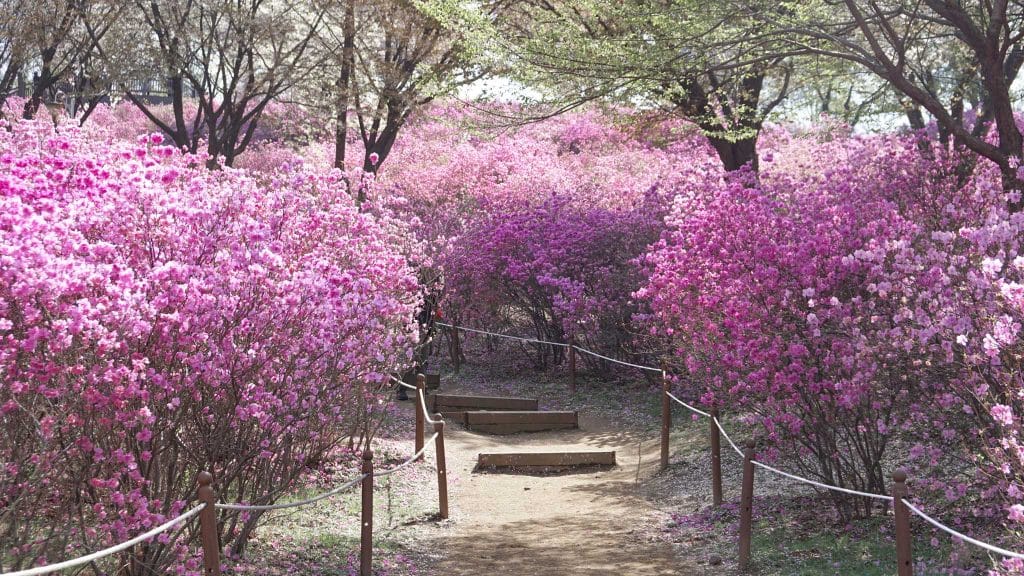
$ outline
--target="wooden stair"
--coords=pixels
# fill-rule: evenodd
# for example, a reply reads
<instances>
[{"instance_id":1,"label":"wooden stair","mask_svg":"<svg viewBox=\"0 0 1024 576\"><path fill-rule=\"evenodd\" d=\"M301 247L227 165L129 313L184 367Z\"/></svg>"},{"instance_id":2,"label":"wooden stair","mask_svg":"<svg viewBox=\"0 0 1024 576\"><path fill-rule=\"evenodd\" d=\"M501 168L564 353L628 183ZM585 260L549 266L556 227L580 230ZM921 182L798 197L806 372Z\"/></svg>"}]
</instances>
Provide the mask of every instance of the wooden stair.
<instances>
[{"instance_id":1,"label":"wooden stair","mask_svg":"<svg viewBox=\"0 0 1024 576\"><path fill-rule=\"evenodd\" d=\"M440 374L426 373L428 374L424 374L425 378L425 390L435 390L439 389L441 383L441 379Z\"/></svg>"},{"instance_id":2,"label":"wooden stair","mask_svg":"<svg viewBox=\"0 0 1024 576\"><path fill-rule=\"evenodd\" d=\"M465 416L467 412L480 411L538 411L539 403L537 399L506 397L478 396L443 394L435 394L431 400L432 411L441 413L446 421L466 424Z\"/></svg>"},{"instance_id":3,"label":"wooden stair","mask_svg":"<svg viewBox=\"0 0 1024 576\"><path fill-rule=\"evenodd\" d=\"M512 434L522 432L532 432L552 430L575 429L579 427L578 412L558 411L466 411L464 423L469 430L494 434Z\"/></svg>"},{"instance_id":4,"label":"wooden stair","mask_svg":"<svg viewBox=\"0 0 1024 576\"><path fill-rule=\"evenodd\" d=\"M528 453L482 453L478 455L477 469L497 469L506 468L515 470L536 471L556 471L575 467L598 466L614 466L616 462L616 453L612 451L585 451L583 452L550 452Z\"/></svg>"}]
</instances>

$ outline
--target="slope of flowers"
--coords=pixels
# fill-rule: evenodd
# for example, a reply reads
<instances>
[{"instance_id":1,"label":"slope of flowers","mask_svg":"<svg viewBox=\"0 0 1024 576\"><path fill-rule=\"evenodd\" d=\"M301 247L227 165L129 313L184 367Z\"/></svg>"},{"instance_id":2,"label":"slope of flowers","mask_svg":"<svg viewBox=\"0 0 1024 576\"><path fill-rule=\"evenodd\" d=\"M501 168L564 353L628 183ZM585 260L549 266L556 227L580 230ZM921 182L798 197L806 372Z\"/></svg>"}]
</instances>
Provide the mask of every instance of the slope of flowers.
<instances>
[{"instance_id":1,"label":"slope of flowers","mask_svg":"<svg viewBox=\"0 0 1024 576\"><path fill-rule=\"evenodd\" d=\"M430 244L444 278L445 312L453 319L479 325L524 331L549 340L565 341L573 335L582 343L614 351L627 341L632 306L631 294L643 282L634 260L659 236L670 201L682 181L705 179L719 173L712 155L693 133L677 133L680 143L667 147L654 146L641 128L614 125L617 119L590 113L567 116L496 135L467 129L467 123L481 120L451 108L441 110L430 120L412 125L381 176L389 193L402 197L407 211L415 215L417 233ZM539 350L542 365L559 352Z\"/></svg>"},{"instance_id":2,"label":"slope of flowers","mask_svg":"<svg viewBox=\"0 0 1024 576\"><path fill-rule=\"evenodd\" d=\"M1024 216L1009 213L998 173L982 161L969 179L961 168L974 160L903 135L853 136L845 127L827 122L801 134L769 127L760 139L762 173L723 173L712 150L687 125L624 111L584 112L507 130L482 129L493 118L441 105L408 124L380 175L329 171L332 143L324 126L312 129L283 106L268 113L259 145L238 161L255 180L233 171L208 176L152 140L130 147L116 142L145 123L129 109L99 109L91 122L113 128L109 151L90 152L78 134L54 136L39 128L6 134L5 233L4 286L32 286L4 294L2 365L12 371L3 398L17 448L8 461L24 484L39 470L62 470L46 480L56 494L74 494L87 518L107 521L97 538L136 530L151 511L153 462L165 456L194 467L223 458L222 447L202 445L199 435L218 434L244 440L275 482L238 485L237 498L256 498L337 440L318 435L321 422L351 423L374 410L372 400L354 392L353 381L375 381L409 352L414 284L407 262L417 265L420 281L438 292L448 321L581 344L610 354L670 350L682 379L706 404L749 415L762 434L761 456L832 484L885 493L894 463L911 467L913 492L955 527L989 529L1013 548L1024 548L1024 445L1021 327L1024 323ZM66 489L76 473L56 463L58 454L82 452L51 406L68 413L95 449L94 430L121 430L126 445L101 446L97 462L70 460L97 480L86 495ZM185 444L202 447L201 459L173 445L151 425L121 413L141 410L195 432ZM834 498L843 520L877 513L869 500ZM353 331L360 313L377 320L381 340L365 342ZM99 390L95 420L77 422L92 386ZM537 365L561 362L562 348L535 347ZM106 469L109 458L123 458L142 480ZM265 442L289 442L290 461L260 460L278 450ZM371 198L364 215L352 211L349 188ZM182 500L192 479L181 478L168 490ZM80 389L84 399L65 399L62 391ZM11 556L32 559L40 544ZM108 498L126 499L111 510Z\"/></svg>"},{"instance_id":3,"label":"slope of flowers","mask_svg":"<svg viewBox=\"0 0 1024 576\"><path fill-rule=\"evenodd\" d=\"M669 229L646 258L652 276L638 295L649 301L654 315L651 330L671 340L681 364L708 404L754 413L765 434L764 457L791 455L784 461L827 482L877 493L886 491L889 468L887 453L894 438L908 444L920 494L934 493L955 507L941 506L959 526L970 516L1006 522L1009 537L1019 534L1024 491L1019 434L1024 395L1020 384L1021 269L1020 246L1022 215L1008 213L998 173L982 164L968 183L958 186L957 167L962 158L935 151L932 157L922 155L914 138L887 136L824 141L779 138L758 181L741 174L722 183L711 180L675 204L667 222ZM872 513L870 502L836 499L841 513L848 517Z\"/></svg>"},{"instance_id":4,"label":"slope of flowers","mask_svg":"<svg viewBox=\"0 0 1024 576\"><path fill-rule=\"evenodd\" d=\"M51 561L123 540L191 506L196 472L211 469L224 500L272 502L299 475L380 409L374 392L389 372L408 362L417 334L413 318L420 299L405 226L389 216L360 213L333 177L298 171L275 174L264 186L239 171L207 172L199 159L178 154L156 135L125 143L96 130L88 134L39 122L4 125L0 131L0 385L0 530L4 534L2 570ZM196 561L188 552L185 535L161 538L119 561L140 573L172 565L178 573L198 573ZM224 515L224 542L240 550L257 517Z\"/></svg>"}]
</instances>

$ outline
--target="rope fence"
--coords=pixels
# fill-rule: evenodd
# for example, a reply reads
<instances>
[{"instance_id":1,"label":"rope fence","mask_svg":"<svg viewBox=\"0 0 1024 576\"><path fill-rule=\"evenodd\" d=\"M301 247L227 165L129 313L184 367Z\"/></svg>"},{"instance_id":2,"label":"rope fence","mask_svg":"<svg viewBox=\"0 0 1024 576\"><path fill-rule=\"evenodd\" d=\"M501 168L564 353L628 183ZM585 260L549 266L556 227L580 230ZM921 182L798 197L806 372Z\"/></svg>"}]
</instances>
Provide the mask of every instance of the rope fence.
<instances>
[{"instance_id":1,"label":"rope fence","mask_svg":"<svg viewBox=\"0 0 1024 576\"><path fill-rule=\"evenodd\" d=\"M701 416L707 417L711 417L711 414L698 409L692 406L681 400L672 394L667 392L668 397L684 407L688 409L692 412Z\"/></svg>"},{"instance_id":2,"label":"rope fence","mask_svg":"<svg viewBox=\"0 0 1024 576\"><path fill-rule=\"evenodd\" d=\"M415 453L409 458L400 464L386 471L375 472L373 476L380 477L388 476L395 473L411 465L422 457L428 446L425 446ZM437 432L425 441L428 442L433 442L440 436Z\"/></svg>"},{"instance_id":3,"label":"rope fence","mask_svg":"<svg viewBox=\"0 0 1024 576\"><path fill-rule=\"evenodd\" d=\"M600 354L579 346L573 345L574 349L585 354L601 359L621 365L646 371L661 372L661 369L653 367L636 364L620 360Z\"/></svg>"},{"instance_id":4,"label":"rope fence","mask_svg":"<svg viewBox=\"0 0 1024 576\"><path fill-rule=\"evenodd\" d=\"M550 342L531 338L514 336L458 326L454 326L450 324L439 322L435 322L436 325L447 328L467 332L513 340L528 343L533 343L568 348L570 344L555 342Z\"/></svg>"},{"instance_id":5,"label":"rope fence","mask_svg":"<svg viewBox=\"0 0 1024 576\"><path fill-rule=\"evenodd\" d=\"M85 565L125 550L133 546L151 539L192 518L201 512L207 505L201 504L184 513L132 539L102 550L74 559L68 560L53 564L3 574L2 576L32 576L48 574Z\"/></svg>"},{"instance_id":6,"label":"rope fence","mask_svg":"<svg viewBox=\"0 0 1024 576\"><path fill-rule=\"evenodd\" d=\"M719 420L716 408L708 412L688 404L671 393L666 367L656 367L632 363L597 353L576 345L574 338L568 343L551 342L462 327L438 322L437 324L453 331L465 331L494 337L569 348L571 387L575 392L576 369L574 352L578 351L612 363L641 370L662 373L662 392L661 469L667 469L669 454L669 433L671 426L670 402L674 401L696 415L711 419L710 431L712 454L712 486L715 507L721 505L720 437L724 437L732 449L744 460L743 483L741 491L739 561L740 569L745 571L749 567L752 521L753 480L755 467L791 480L825 490L892 503L894 507L898 576L913 576L910 529L908 511L924 520L931 525L955 538L1007 558L1024 559L1024 553L1014 552L970 537L929 516L908 500L905 473L900 469L893 473L892 495L870 493L824 483L789 473L754 459L754 442L749 440L744 451L733 441Z\"/></svg>"},{"instance_id":7,"label":"rope fence","mask_svg":"<svg viewBox=\"0 0 1024 576\"><path fill-rule=\"evenodd\" d=\"M936 528L947 533L953 537L989 551L1009 558L1024 559L1024 554L1004 549L975 539L951 528L939 522L922 511L909 501L903 500L903 504L912 512Z\"/></svg>"},{"instance_id":8,"label":"rope fence","mask_svg":"<svg viewBox=\"0 0 1024 576\"><path fill-rule=\"evenodd\" d=\"M270 505L257 505L222 503L216 503L215 508L219 510L244 511L266 511L279 510L302 507L318 502L336 495L350 488L363 481L367 475L362 475L353 479L338 487L318 495L300 501ZM378 476L382 474L377 473Z\"/></svg>"},{"instance_id":9,"label":"rope fence","mask_svg":"<svg viewBox=\"0 0 1024 576\"><path fill-rule=\"evenodd\" d=\"M732 448L738 455L742 457L744 453L740 449L732 440L716 416L712 416L713 423L719 432L727 441Z\"/></svg>"},{"instance_id":10,"label":"rope fence","mask_svg":"<svg viewBox=\"0 0 1024 576\"><path fill-rule=\"evenodd\" d=\"M429 417L424 397L424 375L418 374L416 386L411 386L391 376L392 380L417 392L415 451L408 459L390 469L374 472L372 451L366 450L363 454L361 474L337 487L312 497L293 502L263 505L217 502L213 488L214 476L206 471L197 476L197 497L200 503L186 512L136 537L106 549L77 558L60 562L2 574L0 576L39 576L82 566L123 551L153 538L199 515L204 576L219 576L221 572L221 558L216 511L263 512L304 507L337 495L358 485L362 486L360 553L360 576L372 576L373 500L374 478L391 475L423 459L427 442L434 442L436 451L436 466L438 477L439 518L447 519L449 514L443 433L445 422L438 413L436 420ZM424 422L433 425L435 433L429 438L424 438Z\"/></svg>"},{"instance_id":11,"label":"rope fence","mask_svg":"<svg viewBox=\"0 0 1024 576\"><path fill-rule=\"evenodd\" d=\"M157 536L199 515L204 576L219 576L221 560L216 514L217 510L240 511L267 511L303 507L332 497L358 485L362 487L360 554L360 576L372 576L373 500L374 478L393 474L423 459L427 444L434 441L438 482L439 518L448 519L448 503L444 440L444 421L439 413L432 419L425 400L425 375L417 374L415 387L391 375L391 380L400 386L416 392L415 449L410 457L391 469L374 472L372 450L363 452L361 475L321 494L296 502L262 505L216 502L211 474L202 471L197 478L197 496L200 503L186 512L134 538L89 555L53 564L5 573L0 576L36 576L82 566L123 551ZM721 424L717 410L705 411L688 404L671 393L669 377L664 364L658 368L624 361L588 350L575 344L575 338L568 343L551 342L468 328L437 322L454 333L462 331L523 342L568 348L572 388L575 392L576 351L616 364L645 371L660 372L662 377L661 469L668 468L672 402L679 404L694 414L711 420L709 430L711 449L713 502L716 507L722 504L720 437L724 437L729 445L743 460L743 476L740 508L739 569L746 571L749 566L752 525L753 480L755 468L821 489L893 503L894 510L898 576L913 576L909 515L916 515L935 528L963 541L1004 557L1024 560L1024 554L1008 550L970 537L929 516L908 499L905 473L899 469L893 473L892 495L873 494L820 482L789 473L754 459L754 442L748 439L745 449L740 449ZM433 436L425 438L426 424L433 426Z\"/></svg>"}]
</instances>

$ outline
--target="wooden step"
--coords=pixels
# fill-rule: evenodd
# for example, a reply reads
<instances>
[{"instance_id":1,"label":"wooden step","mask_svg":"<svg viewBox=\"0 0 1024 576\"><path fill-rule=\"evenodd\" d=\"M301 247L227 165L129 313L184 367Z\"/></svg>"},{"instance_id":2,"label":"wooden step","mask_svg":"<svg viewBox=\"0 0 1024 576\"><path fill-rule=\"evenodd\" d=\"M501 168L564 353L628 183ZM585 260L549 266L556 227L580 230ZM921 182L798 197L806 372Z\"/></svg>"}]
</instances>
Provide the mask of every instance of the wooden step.
<instances>
[{"instance_id":1,"label":"wooden step","mask_svg":"<svg viewBox=\"0 0 1024 576\"><path fill-rule=\"evenodd\" d=\"M537 399L508 397L478 396L441 394L435 394L433 400L435 409L442 412L446 409L453 411L487 410L494 411L500 410L505 411L537 411L539 404Z\"/></svg>"},{"instance_id":2,"label":"wooden step","mask_svg":"<svg viewBox=\"0 0 1024 576\"><path fill-rule=\"evenodd\" d=\"M465 426L465 411L455 411L446 409L439 412L446 423L456 423ZM435 407L434 411L437 412Z\"/></svg>"},{"instance_id":3,"label":"wooden step","mask_svg":"<svg viewBox=\"0 0 1024 576\"><path fill-rule=\"evenodd\" d=\"M444 394L436 394L429 397L428 404L433 412L440 412L447 422L453 422L466 425L465 414L469 411L534 411L539 409L539 403L537 399L510 397L481 396Z\"/></svg>"},{"instance_id":4,"label":"wooden step","mask_svg":"<svg viewBox=\"0 0 1024 576\"><path fill-rule=\"evenodd\" d=\"M510 434L520 432L528 432L578 428L578 412L544 411L466 411L464 420L466 427L470 430L495 434Z\"/></svg>"},{"instance_id":5,"label":"wooden step","mask_svg":"<svg viewBox=\"0 0 1024 576\"><path fill-rule=\"evenodd\" d=\"M478 455L478 468L552 469L551 470L585 466L614 466L616 462L616 451L587 451L585 452L554 452L532 453L482 453Z\"/></svg>"}]
</instances>

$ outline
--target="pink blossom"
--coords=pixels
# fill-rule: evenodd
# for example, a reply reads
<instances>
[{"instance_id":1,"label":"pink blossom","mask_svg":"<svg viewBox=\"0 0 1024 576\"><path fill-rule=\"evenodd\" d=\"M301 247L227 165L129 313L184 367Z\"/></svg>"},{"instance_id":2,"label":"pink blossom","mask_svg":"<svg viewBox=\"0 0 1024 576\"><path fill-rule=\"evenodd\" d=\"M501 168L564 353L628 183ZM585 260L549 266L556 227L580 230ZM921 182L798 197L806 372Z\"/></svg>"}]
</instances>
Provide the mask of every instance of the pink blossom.
<instances>
[{"instance_id":1,"label":"pink blossom","mask_svg":"<svg viewBox=\"0 0 1024 576\"><path fill-rule=\"evenodd\" d=\"M1007 517L1010 520L1016 522L1024 522L1024 505L1019 504L1015 504L1011 506L1010 505Z\"/></svg>"},{"instance_id":2,"label":"pink blossom","mask_svg":"<svg viewBox=\"0 0 1024 576\"><path fill-rule=\"evenodd\" d=\"M990 409L990 413L993 419L998 423L1005 426L1009 426L1013 424L1014 417L1012 408L1008 406L1000 404L996 404Z\"/></svg>"}]
</instances>

